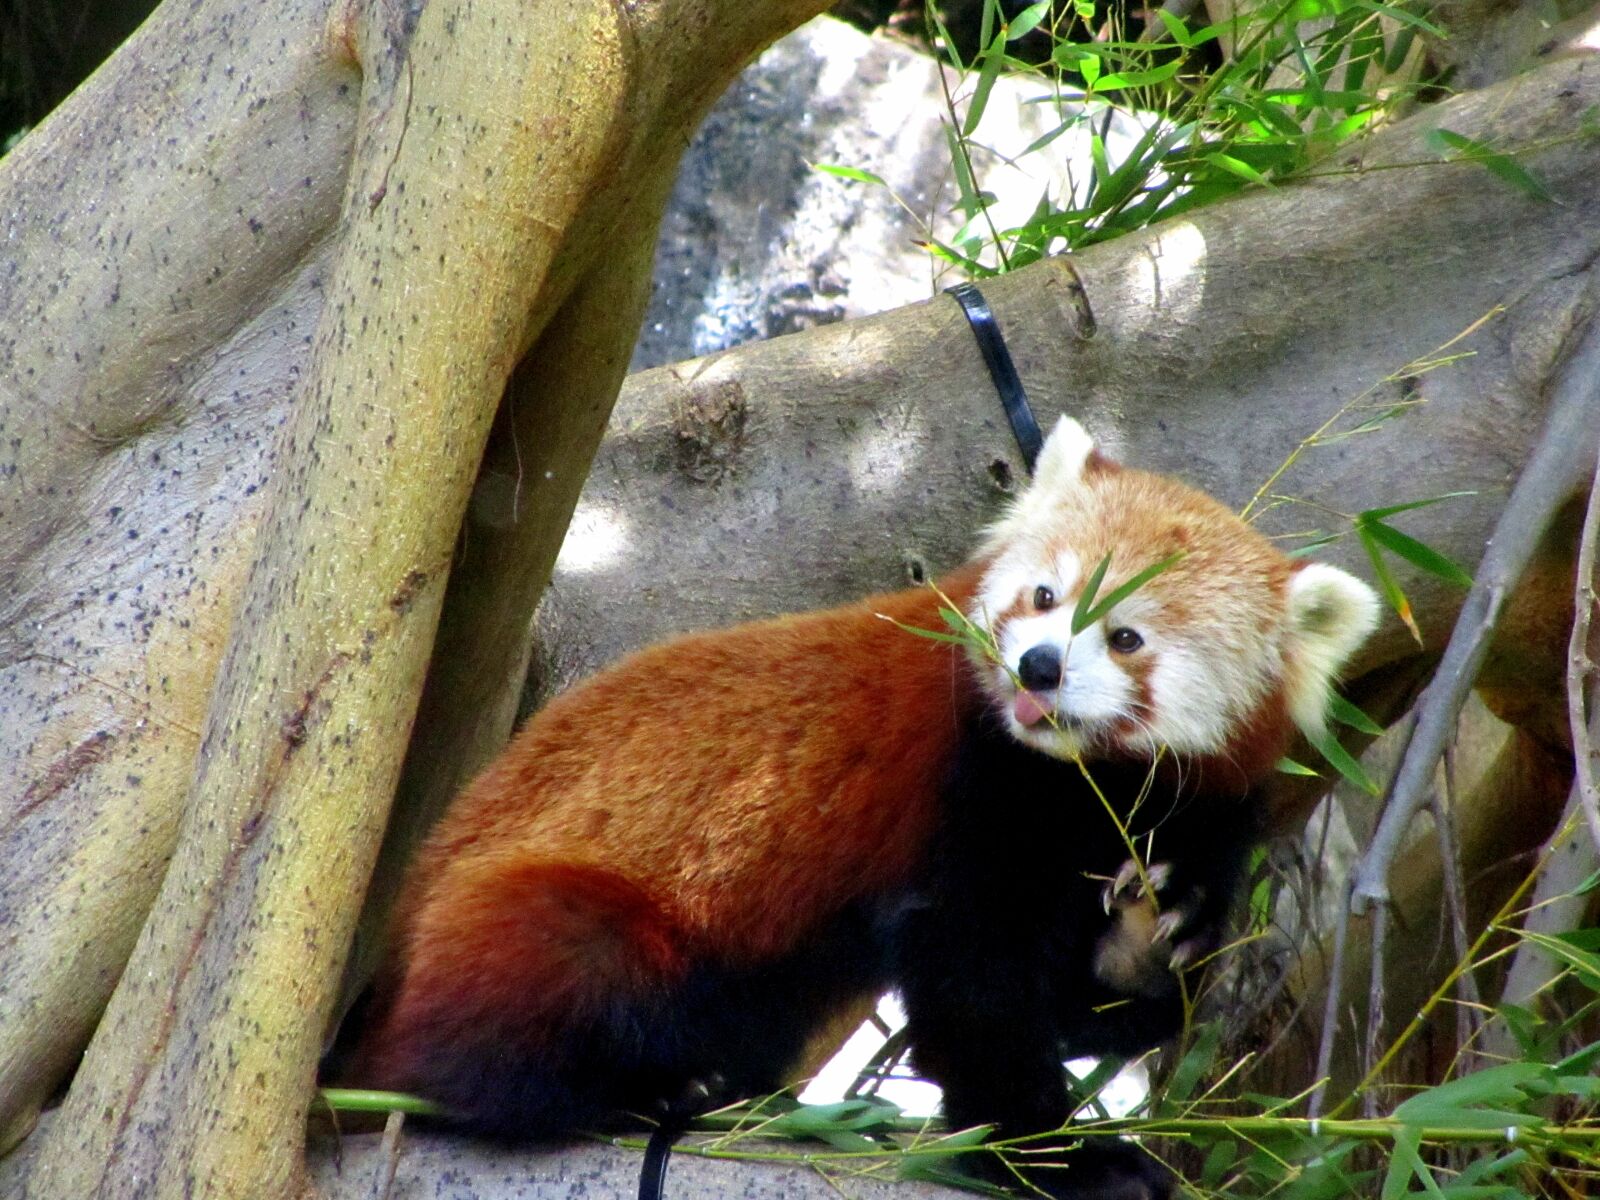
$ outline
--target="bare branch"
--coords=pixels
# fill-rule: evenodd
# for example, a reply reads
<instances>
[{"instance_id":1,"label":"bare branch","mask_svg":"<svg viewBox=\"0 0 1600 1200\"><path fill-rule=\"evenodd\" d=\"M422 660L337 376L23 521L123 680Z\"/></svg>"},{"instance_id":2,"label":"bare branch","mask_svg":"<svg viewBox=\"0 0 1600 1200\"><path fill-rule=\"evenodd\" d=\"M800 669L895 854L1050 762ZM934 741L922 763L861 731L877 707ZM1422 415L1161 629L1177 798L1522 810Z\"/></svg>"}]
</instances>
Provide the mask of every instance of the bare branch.
<instances>
[{"instance_id":1,"label":"bare branch","mask_svg":"<svg viewBox=\"0 0 1600 1200\"><path fill-rule=\"evenodd\" d=\"M1567 696L1576 775L1574 790L1594 844L1600 846L1600 743L1596 738L1593 721L1586 718L1586 707L1593 709L1596 697L1592 681L1597 669L1593 619L1596 603L1595 545L1600 531L1600 463L1596 464L1578 554L1574 608L1574 622L1568 649Z\"/></svg>"},{"instance_id":2,"label":"bare branch","mask_svg":"<svg viewBox=\"0 0 1600 1200\"><path fill-rule=\"evenodd\" d=\"M1454 952L1457 961L1464 964L1457 985L1457 1045L1463 1049L1474 1043L1481 1029L1481 995L1469 958L1470 940L1467 930L1467 915L1457 819L1458 804L1455 783L1455 755L1452 742L1446 746L1443 762L1444 793L1434 796L1431 804L1442 867L1442 876Z\"/></svg>"},{"instance_id":3,"label":"bare branch","mask_svg":"<svg viewBox=\"0 0 1600 1200\"><path fill-rule=\"evenodd\" d=\"M1386 1007L1384 985L1385 943L1389 925L1387 902L1384 907L1373 913L1371 964L1367 1013L1366 1038L1362 1056L1362 1073L1370 1078L1379 1059L1380 1046L1382 1042L1384 1013ZM1379 1111L1377 1088L1366 1088L1361 1095L1363 1114L1369 1118L1378 1116ZM1338 991L1338 980L1334 979L1330 991Z\"/></svg>"},{"instance_id":4,"label":"bare branch","mask_svg":"<svg viewBox=\"0 0 1600 1200\"><path fill-rule=\"evenodd\" d=\"M1336 1037L1341 988L1352 910L1348 894L1354 881L1346 884L1346 901L1338 907L1334 933L1332 961L1327 974L1329 984L1327 989L1314 1078L1315 1082L1308 1106L1308 1115L1315 1118L1322 1114L1332 1063L1332 1054Z\"/></svg>"},{"instance_id":5,"label":"bare branch","mask_svg":"<svg viewBox=\"0 0 1600 1200\"><path fill-rule=\"evenodd\" d=\"M1389 799L1370 846L1355 871L1350 903L1358 916L1390 899L1388 874L1411 820L1426 801L1434 772L1485 657L1506 599L1526 568L1539 539L1559 509L1581 486L1595 453L1600 405L1600 328L1590 324L1555 388L1550 418L1495 527L1438 669L1418 702L1416 724L1390 788Z\"/></svg>"}]
</instances>

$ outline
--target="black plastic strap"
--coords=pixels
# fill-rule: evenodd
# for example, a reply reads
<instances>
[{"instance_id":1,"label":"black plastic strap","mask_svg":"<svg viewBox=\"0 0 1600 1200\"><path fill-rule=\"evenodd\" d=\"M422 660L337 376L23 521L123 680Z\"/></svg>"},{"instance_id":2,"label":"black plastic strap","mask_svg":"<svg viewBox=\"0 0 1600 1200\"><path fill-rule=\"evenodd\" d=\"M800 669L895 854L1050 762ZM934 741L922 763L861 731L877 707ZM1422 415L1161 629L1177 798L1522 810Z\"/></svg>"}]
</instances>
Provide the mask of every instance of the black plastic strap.
<instances>
[{"instance_id":1,"label":"black plastic strap","mask_svg":"<svg viewBox=\"0 0 1600 1200\"><path fill-rule=\"evenodd\" d=\"M663 1121L652 1133L647 1144L640 1175L639 1200L663 1200L666 1172L673 1145L683 1133L682 1123Z\"/></svg>"},{"instance_id":2,"label":"black plastic strap","mask_svg":"<svg viewBox=\"0 0 1600 1200\"><path fill-rule=\"evenodd\" d=\"M967 281L946 289L960 304L974 334L1028 470L1031 475L1043 443L1043 436L993 313L977 286Z\"/></svg>"}]
</instances>

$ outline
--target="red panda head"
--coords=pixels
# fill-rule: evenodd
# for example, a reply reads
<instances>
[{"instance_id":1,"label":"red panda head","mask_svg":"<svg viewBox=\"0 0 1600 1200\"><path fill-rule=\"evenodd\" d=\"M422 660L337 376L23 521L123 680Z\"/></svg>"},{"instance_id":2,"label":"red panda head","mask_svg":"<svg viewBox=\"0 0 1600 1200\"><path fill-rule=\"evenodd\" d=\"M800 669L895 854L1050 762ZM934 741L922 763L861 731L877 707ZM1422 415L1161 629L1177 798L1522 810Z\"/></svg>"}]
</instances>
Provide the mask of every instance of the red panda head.
<instances>
[{"instance_id":1,"label":"red panda head","mask_svg":"<svg viewBox=\"0 0 1600 1200\"><path fill-rule=\"evenodd\" d=\"M998 660L979 665L985 690L1017 740L1057 757L1154 757L1164 749L1182 758L1218 756L1236 761L1276 760L1293 722L1307 731L1321 731L1332 678L1376 625L1379 604L1369 586L1333 566L1290 559L1223 505L1176 480L1119 466L1101 454L1079 423L1063 416L1043 447L1032 483L988 535L982 553L987 565L968 616L992 632ZM1176 555L1174 562L1074 634L1072 626L1081 592L1108 553L1110 563L1095 593L1097 601L1152 564Z\"/></svg>"}]
</instances>

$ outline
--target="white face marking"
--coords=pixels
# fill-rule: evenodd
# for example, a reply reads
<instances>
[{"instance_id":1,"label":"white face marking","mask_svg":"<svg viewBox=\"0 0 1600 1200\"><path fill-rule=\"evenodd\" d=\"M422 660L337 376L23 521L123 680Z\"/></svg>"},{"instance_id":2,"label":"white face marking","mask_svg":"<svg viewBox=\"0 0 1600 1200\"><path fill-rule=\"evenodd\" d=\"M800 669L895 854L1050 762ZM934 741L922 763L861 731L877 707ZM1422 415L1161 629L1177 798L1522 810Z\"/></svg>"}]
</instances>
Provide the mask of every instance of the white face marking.
<instances>
[{"instance_id":1,"label":"white face marking","mask_svg":"<svg viewBox=\"0 0 1600 1200\"><path fill-rule=\"evenodd\" d=\"M1000 558L984 577L971 617L987 627L1022 598L1030 608L1036 587L1048 586L1059 599L1073 595L1082 572L1078 557L1070 551L1062 551L1040 565L1044 554L1042 547L1020 546Z\"/></svg>"},{"instance_id":2,"label":"white face marking","mask_svg":"<svg viewBox=\"0 0 1600 1200\"><path fill-rule=\"evenodd\" d=\"M1077 590L1058 590L1054 609L1037 613L1032 606L1033 590L1046 574L998 564L982 586L983 605L998 604L1001 612L1022 612L1002 620L995 631L999 663L986 664L990 692L1017 740L1060 758L1116 747L1150 755L1164 747L1184 756L1223 751L1241 721L1275 679L1276 646L1270 629L1232 629L1202 621L1183 631L1183 641L1174 638L1154 590L1139 591L1075 635L1070 628ZM1039 645L1054 648L1065 668L1058 687L1033 693L1053 718L1024 725L1015 711L1023 656ZM1126 627L1138 635L1142 643L1130 653L1117 650L1109 643L1113 633ZM1139 678L1147 680L1147 697Z\"/></svg>"},{"instance_id":3,"label":"white face marking","mask_svg":"<svg viewBox=\"0 0 1600 1200\"><path fill-rule=\"evenodd\" d=\"M1165 747L1181 755L1228 754L1253 719L1275 716L1261 705L1279 687L1289 714L1305 729L1321 728L1330 680L1376 624L1378 605L1370 587L1321 563L1291 566L1232 514L1181 484L1094 458L1095 443L1078 423L1064 417L1045 441L1032 481L985 536L980 553L991 559L968 616L997 636L996 661L979 662L983 684L1017 740L1059 757L1113 749L1148 756ZM1188 556L1177 568L1132 594L1094 625L1073 636L1070 617L1086 570L1110 545L1116 549L1108 587L1172 548L1174 535ZM1023 655L1041 643L1054 647L1065 669L1058 687L1034 690L1019 712L1017 675ZM1122 626L1136 631L1143 643L1127 654L1107 642ZM1037 613L1032 600L1040 584L1055 592L1055 608ZM1092 556L1061 549L1095 545Z\"/></svg>"},{"instance_id":4,"label":"white face marking","mask_svg":"<svg viewBox=\"0 0 1600 1200\"><path fill-rule=\"evenodd\" d=\"M1073 635L1071 627L1076 590L1056 590L1056 606L1048 611L1035 611L1003 621L996 635L1000 663L989 664L992 693L1003 706L1008 727L1017 740L1060 758L1084 753L1111 724L1139 717L1138 687L1108 644L1104 623L1096 623ZM1052 710L1053 718L1025 725L1017 719L1013 707L1024 655L1037 647L1049 647L1060 657L1063 668L1059 687L1035 693L1037 699ZM1035 582L1007 597L1007 607L1021 595L1030 608Z\"/></svg>"}]
</instances>

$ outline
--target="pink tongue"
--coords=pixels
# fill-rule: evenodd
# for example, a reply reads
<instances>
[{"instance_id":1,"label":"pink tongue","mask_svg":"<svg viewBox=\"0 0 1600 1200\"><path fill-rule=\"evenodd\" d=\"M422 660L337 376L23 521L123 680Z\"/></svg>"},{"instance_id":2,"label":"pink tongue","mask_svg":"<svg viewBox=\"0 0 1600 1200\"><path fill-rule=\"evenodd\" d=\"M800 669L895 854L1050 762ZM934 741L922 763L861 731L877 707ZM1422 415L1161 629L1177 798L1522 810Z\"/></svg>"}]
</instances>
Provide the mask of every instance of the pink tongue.
<instances>
[{"instance_id":1,"label":"pink tongue","mask_svg":"<svg viewBox=\"0 0 1600 1200\"><path fill-rule=\"evenodd\" d=\"M1019 690L1014 699L1014 717L1023 727L1030 727L1044 720L1053 710L1053 706L1042 701L1036 693L1026 690Z\"/></svg>"}]
</instances>

